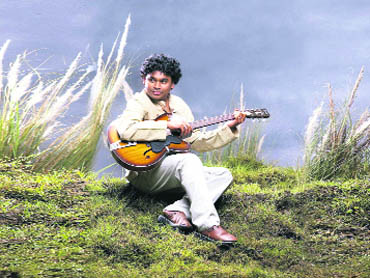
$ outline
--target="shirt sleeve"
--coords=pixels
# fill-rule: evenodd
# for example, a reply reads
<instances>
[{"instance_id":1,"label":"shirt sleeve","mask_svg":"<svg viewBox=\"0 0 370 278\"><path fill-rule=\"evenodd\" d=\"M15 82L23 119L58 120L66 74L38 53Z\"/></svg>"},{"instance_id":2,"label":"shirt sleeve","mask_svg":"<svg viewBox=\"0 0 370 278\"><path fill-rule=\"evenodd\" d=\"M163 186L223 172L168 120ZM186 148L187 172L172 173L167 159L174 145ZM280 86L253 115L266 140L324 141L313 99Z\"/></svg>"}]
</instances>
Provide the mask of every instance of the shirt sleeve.
<instances>
[{"instance_id":1,"label":"shirt sleeve","mask_svg":"<svg viewBox=\"0 0 370 278\"><path fill-rule=\"evenodd\" d=\"M146 120L144 121L146 113L143 106L137 99L133 98L127 102L126 108L120 117L116 120L115 124L118 132L122 140L133 141L144 141L165 140L167 132L167 121L163 120Z\"/></svg>"},{"instance_id":2,"label":"shirt sleeve","mask_svg":"<svg viewBox=\"0 0 370 278\"><path fill-rule=\"evenodd\" d=\"M239 126L234 133L226 124L218 128L210 131L195 130L190 137L184 140L191 144L192 149L198 152L204 152L209 151L223 147L239 137L240 132L240 128ZM179 111L182 116L189 122L194 121L194 117L191 110L188 105L184 102L182 102L180 108L181 106L181 111Z\"/></svg>"},{"instance_id":3,"label":"shirt sleeve","mask_svg":"<svg viewBox=\"0 0 370 278\"><path fill-rule=\"evenodd\" d=\"M234 133L226 124L216 129L209 131L203 131L197 130L193 132L192 136L185 140L191 144L193 150L200 152L204 152L223 147L239 137L240 131L239 126Z\"/></svg>"}]
</instances>

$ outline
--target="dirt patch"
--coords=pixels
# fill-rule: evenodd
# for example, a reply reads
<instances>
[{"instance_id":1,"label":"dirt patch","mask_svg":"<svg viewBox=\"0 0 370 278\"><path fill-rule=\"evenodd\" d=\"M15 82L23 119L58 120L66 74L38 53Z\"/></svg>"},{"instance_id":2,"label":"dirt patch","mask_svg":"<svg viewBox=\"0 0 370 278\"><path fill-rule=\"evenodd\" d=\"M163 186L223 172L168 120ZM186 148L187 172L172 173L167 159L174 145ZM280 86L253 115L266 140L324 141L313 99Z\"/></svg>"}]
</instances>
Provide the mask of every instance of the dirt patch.
<instances>
[{"instance_id":1,"label":"dirt patch","mask_svg":"<svg viewBox=\"0 0 370 278\"><path fill-rule=\"evenodd\" d=\"M0 225L20 225L24 223L23 217L22 216L23 212L23 208L17 207L19 208L17 208L6 213L0 213Z\"/></svg>"},{"instance_id":2,"label":"dirt patch","mask_svg":"<svg viewBox=\"0 0 370 278\"><path fill-rule=\"evenodd\" d=\"M0 270L0 277L3 278L19 278L21 277L19 273L17 272L10 271Z\"/></svg>"}]
</instances>

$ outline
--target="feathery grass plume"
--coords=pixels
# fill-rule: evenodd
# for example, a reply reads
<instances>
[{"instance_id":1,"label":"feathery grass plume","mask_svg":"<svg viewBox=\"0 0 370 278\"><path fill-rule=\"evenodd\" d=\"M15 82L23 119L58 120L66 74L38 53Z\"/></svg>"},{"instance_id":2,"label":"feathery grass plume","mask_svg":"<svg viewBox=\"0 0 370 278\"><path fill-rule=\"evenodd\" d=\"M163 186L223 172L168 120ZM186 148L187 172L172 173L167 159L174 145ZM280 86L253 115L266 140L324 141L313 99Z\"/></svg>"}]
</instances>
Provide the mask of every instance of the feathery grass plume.
<instances>
[{"instance_id":1,"label":"feathery grass plume","mask_svg":"<svg viewBox=\"0 0 370 278\"><path fill-rule=\"evenodd\" d=\"M64 114L66 110L67 110L71 103L78 100L79 98L88 88L84 86L80 89L83 83L87 78L90 72L85 70L85 73L75 82L70 85L68 89L66 89L64 93L56 97L55 101L53 103L50 107L49 111L50 113L45 117L47 121L53 121L57 118ZM74 64L72 70L71 77L77 68L77 64ZM61 81L55 89L58 94L59 88ZM77 88L80 90L76 92Z\"/></svg>"},{"instance_id":2,"label":"feathery grass plume","mask_svg":"<svg viewBox=\"0 0 370 278\"><path fill-rule=\"evenodd\" d=\"M0 51L0 96L1 96L3 89L3 64L2 62L4 58L5 53L10 43L10 40L7 40L1 48Z\"/></svg>"},{"instance_id":3,"label":"feathery grass plume","mask_svg":"<svg viewBox=\"0 0 370 278\"><path fill-rule=\"evenodd\" d=\"M239 102L240 104L240 110L243 111L245 109L244 104L244 86L242 82L240 89L240 98Z\"/></svg>"},{"instance_id":4,"label":"feathery grass plume","mask_svg":"<svg viewBox=\"0 0 370 278\"><path fill-rule=\"evenodd\" d=\"M261 151L263 143L264 143L265 135L264 135L259 139L256 152L256 159L257 157Z\"/></svg>"},{"instance_id":5,"label":"feathery grass plume","mask_svg":"<svg viewBox=\"0 0 370 278\"><path fill-rule=\"evenodd\" d=\"M70 80L70 79L75 72L78 67L79 62L81 58L81 52L79 52L75 59L72 62L66 72L58 83L55 89L56 92L59 92Z\"/></svg>"},{"instance_id":6,"label":"feathery grass plume","mask_svg":"<svg viewBox=\"0 0 370 278\"><path fill-rule=\"evenodd\" d=\"M307 125L305 134L304 139L305 150L304 157L303 161L310 161L312 155L316 144L317 144L318 136L318 129L320 126L320 117L322 113L323 103L322 101L319 106L314 110L312 115L309 119L308 125Z\"/></svg>"},{"instance_id":7,"label":"feathery grass plume","mask_svg":"<svg viewBox=\"0 0 370 278\"><path fill-rule=\"evenodd\" d=\"M328 134L334 137L331 139L335 140L335 133L336 129L335 124L336 126L335 119L335 105L333 100L332 89L330 82L328 85L329 107L330 111L330 120L328 132Z\"/></svg>"},{"instance_id":8,"label":"feathery grass plume","mask_svg":"<svg viewBox=\"0 0 370 278\"><path fill-rule=\"evenodd\" d=\"M335 123L334 122L335 118L335 105L333 100L332 89L331 85L332 84L328 83L328 90L329 102L330 114L330 118L331 122Z\"/></svg>"},{"instance_id":9,"label":"feathery grass plume","mask_svg":"<svg viewBox=\"0 0 370 278\"><path fill-rule=\"evenodd\" d=\"M26 105L26 109L28 110L30 109L43 100L47 92L48 91L44 90L43 91L44 85L43 81L40 81L36 86L34 90L31 92L32 94L30 97L30 98Z\"/></svg>"},{"instance_id":10,"label":"feathery grass plume","mask_svg":"<svg viewBox=\"0 0 370 278\"><path fill-rule=\"evenodd\" d=\"M53 80L46 85L37 71L29 66L25 59L30 54L25 52L24 54L18 55L14 63L11 64L7 75L1 70L1 75L2 85L0 89L2 93L1 97L0 140L0 151L1 157L14 157L33 155L39 151L39 146L49 137L46 135L52 131L57 118L78 98L75 97L81 94L78 90L83 80L86 76L81 77L78 81L68 85L77 68L80 55L73 61L65 75L58 80ZM9 44L8 40L0 51L0 61L1 67L3 70L3 59L5 54L5 50ZM21 71L27 71L22 76Z\"/></svg>"},{"instance_id":11,"label":"feathery grass plume","mask_svg":"<svg viewBox=\"0 0 370 278\"><path fill-rule=\"evenodd\" d=\"M122 35L116 58L116 71L121 63L121 62L124 55L124 50L127 43L127 39L128 35L129 27L131 23L131 15L129 15L126 21L123 34Z\"/></svg>"},{"instance_id":12,"label":"feathery grass plume","mask_svg":"<svg viewBox=\"0 0 370 278\"><path fill-rule=\"evenodd\" d=\"M106 64L106 65L110 65L111 64L111 60L115 51L118 40L120 36L120 32L119 31L118 35L117 35L112 47L112 48L107 59ZM102 44L101 47L102 49Z\"/></svg>"},{"instance_id":13,"label":"feathery grass plume","mask_svg":"<svg viewBox=\"0 0 370 278\"><path fill-rule=\"evenodd\" d=\"M25 57L22 55L17 55L15 62L10 64L10 68L7 77L7 86L9 89L10 90L14 89L17 84L19 73L20 68L21 64L21 60Z\"/></svg>"},{"instance_id":14,"label":"feathery grass plume","mask_svg":"<svg viewBox=\"0 0 370 278\"><path fill-rule=\"evenodd\" d=\"M364 69L364 67L362 67L358 76L353 87L349 98L347 106L349 110L350 106L351 107L354 102L355 97L360 83L363 77Z\"/></svg>"},{"instance_id":15,"label":"feathery grass plume","mask_svg":"<svg viewBox=\"0 0 370 278\"><path fill-rule=\"evenodd\" d=\"M134 94L133 90L126 80L124 80L122 84L122 90L123 90L126 102L133 97Z\"/></svg>"},{"instance_id":16,"label":"feathery grass plume","mask_svg":"<svg viewBox=\"0 0 370 278\"><path fill-rule=\"evenodd\" d=\"M351 136L349 137L353 137L357 135L357 134L361 134L363 131L362 132L358 131L363 129L362 128L361 128L365 122L367 122L370 118L370 112L367 110L365 110L361 115L359 120L358 121L353 127L351 132ZM365 128L364 128L365 131L367 129Z\"/></svg>"},{"instance_id":17,"label":"feathery grass plume","mask_svg":"<svg viewBox=\"0 0 370 278\"><path fill-rule=\"evenodd\" d=\"M370 129L370 118L369 118L360 125L358 126L360 127L356 128L352 136L352 138L356 138L362 136L366 132L368 133Z\"/></svg>"},{"instance_id":18,"label":"feathery grass plume","mask_svg":"<svg viewBox=\"0 0 370 278\"><path fill-rule=\"evenodd\" d=\"M333 130L329 123L324 129L325 131L320 144L320 150L323 151L324 151L331 147L333 141L331 140L336 136L333 136Z\"/></svg>"},{"instance_id":19,"label":"feathery grass plume","mask_svg":"<svg viewBox=\"0 0 370 278\"><path fill-rule=\"evenodd\" d=\"M340 177L351 178L368 175L368 171L370 162L369 152L370 140L370 114L367 110L363 113L358 121L353 124L350 109L354 102L355 96L361 80L363 76L364 68L362 68L359 74L354 86L351 91L341 110L335 111L331 88L329 85L329 111L328 116L321 121L316 121L317 115L316 109L309 121L313 123L307 126L305 140L305 156L303 169L306 180L324 179L331 179Z\"/></svg>"},{"instance_id":20,"label":"feathery grass plume","mask_svg":"<svg viewBox=\"0 0 370 278\"><path fill-rule=\"evenodd\" d=\"M106 69L104 68L103 61L103 56L104 52L103 49L103 45L101 45L100 48L98 56L96 72L95 76L93 80L92 87L90 92L89 103L89 109L92 109L95 102L98 97L100 90L103 85L103 74Z\"/></svg>"},{"instance_id":21,"label":"feathery grass plume","mask_svg":"<svg viewBox=\"0 0 370 278\"><path fill-rule=\"evenodd\" d=\"M10 99L11 103L18 103L21 98L28 92L32 83L33 73L31 72L26 75L19 81L17 85L12 92L11 96L10 94Z\"/></svg>"},{"instance_id":22,"label":"feathery grass plume","mask_svg":"<svg viewBox=\"0 0 370 278\"><path fill-rule=\"evenodd\" d=\"M116 42L115 42L107 60L110 63L104 63L103 56L103 45L99 51L96 72L91 85L89 104L89 113L82 120L66 130L43 152L39 155L34 164L34 169L39 170L46 171L50 169L87 169L91 168L96 149L105 123L108 117L112 103L120 90L122 90L125 83L129 68L122 64L124 47L126 44L128 29L130 22L130 17L128 17L117 54L117 58L111 61L112 53L115 53Z\"/></svg>"}]
</instances>

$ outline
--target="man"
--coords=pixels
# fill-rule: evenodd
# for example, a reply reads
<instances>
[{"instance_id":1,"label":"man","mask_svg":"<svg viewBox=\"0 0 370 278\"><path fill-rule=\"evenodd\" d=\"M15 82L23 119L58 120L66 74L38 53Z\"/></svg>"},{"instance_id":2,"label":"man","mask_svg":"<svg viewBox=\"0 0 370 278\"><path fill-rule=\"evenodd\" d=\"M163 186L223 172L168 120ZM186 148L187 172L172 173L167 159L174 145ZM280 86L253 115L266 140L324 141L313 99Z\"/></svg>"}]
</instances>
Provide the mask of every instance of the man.
<instances>
[{"instance_id":1,"label":"man","mask_svg":"<svg viewBox=\"0 0 370 278\"><path fill-rule=\"evenodd\" d=\"M238 126L245 120L245 115L236 111L236 119L215 130L204 132L198 130L193 132L190 123L195 119L189 107L181 98L172 94L171 92L182 76L179 62L175 59L162 54L154 54L146 59L141 68L141 73L144 89L127 102L126 108L117 121L116 126L121 139L129 141L144 141L165 140L169 131L180 133L181 138L191 144L191 148L196 151L203 152L222 147L237 138L239 134ZM146 193L155 194L171 191L184 192L183 198L164 208L163 215L159 216L158 221L172 226L186 233L196 229L198 235L204 239L226 243L234 243L238 239L220 226L220 220L214 204L231 183L232 179L231 173L226 169L221 167L205 167L197 156L190 152L167 155L162 161L159 166L151 170L143 172L129 171L126 177L135 188ZM154 120L165 112L172 114L169 120Z\"/></svg>"}]
</instances>

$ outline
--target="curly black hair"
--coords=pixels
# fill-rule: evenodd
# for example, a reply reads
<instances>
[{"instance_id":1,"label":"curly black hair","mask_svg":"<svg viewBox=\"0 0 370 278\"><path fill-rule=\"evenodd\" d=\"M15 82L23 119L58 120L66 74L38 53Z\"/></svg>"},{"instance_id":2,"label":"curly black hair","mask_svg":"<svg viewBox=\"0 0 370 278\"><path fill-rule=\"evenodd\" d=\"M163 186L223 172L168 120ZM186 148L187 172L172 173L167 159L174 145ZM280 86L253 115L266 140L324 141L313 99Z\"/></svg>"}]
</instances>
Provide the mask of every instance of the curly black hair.
<instances>
[{"instance_id":1,"label":"curly black hair","mask_svg":"<svg viewBox=\"0 0 370 278\"><path fill-rule=\"evenodd\" d=\"M140 72L142 78L145 78L147 74L157 71L163 72L166 75L170 76L175 85L176 84L177 84L180 79L182 75L181 73L180 64L176 59L164 54L152 54L152 55L145 59L141 67Z\"/></svg>"}]
</instances>

